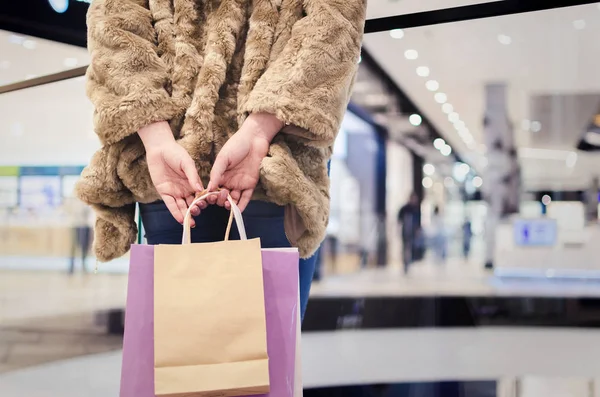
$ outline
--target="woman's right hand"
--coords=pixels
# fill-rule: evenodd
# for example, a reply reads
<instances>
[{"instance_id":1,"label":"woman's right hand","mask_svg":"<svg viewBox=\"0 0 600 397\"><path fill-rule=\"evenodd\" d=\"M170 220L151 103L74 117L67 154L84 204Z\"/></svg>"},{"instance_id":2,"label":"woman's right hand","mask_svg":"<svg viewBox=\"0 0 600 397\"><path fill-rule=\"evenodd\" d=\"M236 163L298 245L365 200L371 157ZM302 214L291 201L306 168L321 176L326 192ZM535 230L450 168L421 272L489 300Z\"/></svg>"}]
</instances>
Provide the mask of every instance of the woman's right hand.
<instances>
[{"instance_id":1,"label":"woman's right hand","mask_svg":"<svg viewBox=\"0 0 600 397\"><path fill-rule=\"evenodd\" d=\"M203 187L195 163L187 151L175 141L168 122L157 122L140 129L139 134L145 147L148 167L152 181L157 191L173 216L179 223L183 223L186 212L193 201L197 192L203 191ZM197 216L207 205L204 200L192 209L192 215ZM191 227L195 226L192 218Z\"/></svg>"}]
</instances>

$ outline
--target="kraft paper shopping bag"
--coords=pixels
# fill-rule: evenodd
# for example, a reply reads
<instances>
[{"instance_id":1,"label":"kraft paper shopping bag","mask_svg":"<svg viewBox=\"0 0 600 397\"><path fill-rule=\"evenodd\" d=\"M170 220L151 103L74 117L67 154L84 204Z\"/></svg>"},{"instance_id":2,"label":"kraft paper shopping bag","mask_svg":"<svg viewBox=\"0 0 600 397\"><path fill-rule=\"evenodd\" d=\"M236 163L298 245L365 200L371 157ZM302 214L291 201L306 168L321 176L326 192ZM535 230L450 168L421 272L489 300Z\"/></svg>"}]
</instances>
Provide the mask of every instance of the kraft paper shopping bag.
<instances>
[{"instance_id":1,"label":"kraft paper shopping bag","mask_svg":"<svg viewBox=\"0 0 600 397\"><path fill-rule=\"evenodd\" d=\"M285 249L281 250L263 249L262 253L267 332L267 345L269 357L269 368L271 384L268 396L279 397L302 397L300 338L300 313L298 279L298 267L299 257L297 249ZM126 310L120 397L154 397L154 356L153 303L154 247L149 245L133 245L131 249Z\"/></svg>"},{"instance_id":2,"label":"kraft paper shopping bag","mask_svg":"<svg viewBox=\"0 0 600 397\"><path fill-rule=\"evenodd\" d=\"M155 396L174 397L221 397L263 394L269 392L269 375L262 261L260 240L246 240L241 215L234 202L230 200L242 240L213 243L189 244L189 210L184 225L184 245L159 245L154 248L154 338Z\"/></svg>"}]
</instances>

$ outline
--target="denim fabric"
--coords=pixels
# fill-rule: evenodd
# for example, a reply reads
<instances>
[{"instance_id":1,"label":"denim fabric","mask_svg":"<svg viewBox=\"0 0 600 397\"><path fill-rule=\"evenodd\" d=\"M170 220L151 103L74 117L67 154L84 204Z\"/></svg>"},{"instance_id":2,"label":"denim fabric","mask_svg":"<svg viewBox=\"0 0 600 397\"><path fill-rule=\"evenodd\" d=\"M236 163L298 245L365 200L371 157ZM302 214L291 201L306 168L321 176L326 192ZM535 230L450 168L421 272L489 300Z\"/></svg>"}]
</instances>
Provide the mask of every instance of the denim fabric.
<instances>
[{"instance_id":1,"label":"denim fabric","mask_svg":"<svg viewBox=\"0 0 600 397\"><path fill-rule=\"evenodd\" d=\"M243 214L244 221L248 238L260 238L262 248L285 248L290 246L284 231L284 208L272 203L257 201L251 201ZM171 215L163 202L157 202L150 204L140 204L140 211L147 241L150 245L163 244L180 244L181 242L183 228ZM191 238L193 243L223 241L230 212L219 206L210 206L195 218L196 226L191 232ZM300 301L302 318L304 318L316 261L316 255L308 259L301 259L299 264L300 284ZM231 233L231 239L239 239L238 230L234 227Z\"/></svg>"}]
</instances>

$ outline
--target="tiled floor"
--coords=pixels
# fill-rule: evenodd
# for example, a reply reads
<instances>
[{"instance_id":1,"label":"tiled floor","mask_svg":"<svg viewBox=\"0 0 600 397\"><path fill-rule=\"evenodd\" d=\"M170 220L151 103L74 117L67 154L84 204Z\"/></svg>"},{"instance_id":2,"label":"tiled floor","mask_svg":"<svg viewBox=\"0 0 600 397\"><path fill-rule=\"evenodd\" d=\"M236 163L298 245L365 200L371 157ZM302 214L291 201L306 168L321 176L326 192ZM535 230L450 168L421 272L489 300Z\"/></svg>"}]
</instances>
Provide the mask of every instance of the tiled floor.
<instances>
[{"instance_id":1,"label":"tiled floor","mask_svg":"<svg viewBox=\"0 0 600 397\"><path fill-rule=\"evenodd\" d=\"M41 272L1 271L0 279L0 372L4 372L63 359L95 353L117 350L122 344L121 338L107 335L105 326L96 316L96 311L124 307L126 279L126 275L75 275L70 277L63 273Z\"/></svg>"},{"instance_id":2,"label":"tiled floor","mask_svg":"<svg viewBox=\"0 0 600 397\"><path fill-rule=\"evenodd\" d=\"M600 385L594 378L600 373L598 331L571 329L471 329L387 330L349 331L304 334L303 339L303 377L305 388L347 385L456 380L472 381L510 378L498 397L600 397L599 393L581 394L589 385ZM121 354L116 352L86 356L11 372L0 375L0 396L17 397L102 397L118 395L120 376ZM514 395L510 387L516 379L520 380L522 393Z\"/></svg>"}]
</instances>

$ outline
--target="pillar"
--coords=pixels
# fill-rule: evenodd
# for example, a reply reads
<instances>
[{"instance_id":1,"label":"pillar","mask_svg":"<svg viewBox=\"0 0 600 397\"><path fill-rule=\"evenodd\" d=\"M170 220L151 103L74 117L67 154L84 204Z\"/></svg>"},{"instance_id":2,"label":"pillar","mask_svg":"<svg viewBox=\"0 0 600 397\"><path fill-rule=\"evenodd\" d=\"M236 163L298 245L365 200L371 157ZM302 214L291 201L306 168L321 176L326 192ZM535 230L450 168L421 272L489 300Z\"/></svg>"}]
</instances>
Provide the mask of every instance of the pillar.
<instances>
[{"instance_id":1,"label":"pillar","mask_svg":"<svg viewBox=\"0 0 600 397\"><path fill-rule=\"evenodd\" d=\"M488 206L488 213L486 221L486 255L485 260L486 268L493 268L496 237L496 229L503 218L512 213L518 212L521 180L517 152L514 142L514 133L508 115L506 94L507 88L505 84L490 84L485 87L485 98L486 108L484 120L484 137L488 152L488 163L484 177L483 194Z\"/></svg>"}]
</instances>

